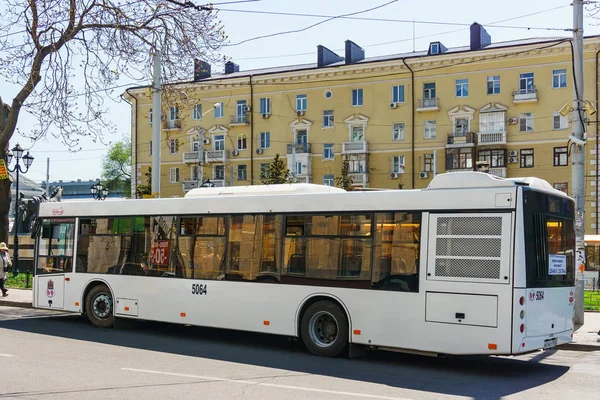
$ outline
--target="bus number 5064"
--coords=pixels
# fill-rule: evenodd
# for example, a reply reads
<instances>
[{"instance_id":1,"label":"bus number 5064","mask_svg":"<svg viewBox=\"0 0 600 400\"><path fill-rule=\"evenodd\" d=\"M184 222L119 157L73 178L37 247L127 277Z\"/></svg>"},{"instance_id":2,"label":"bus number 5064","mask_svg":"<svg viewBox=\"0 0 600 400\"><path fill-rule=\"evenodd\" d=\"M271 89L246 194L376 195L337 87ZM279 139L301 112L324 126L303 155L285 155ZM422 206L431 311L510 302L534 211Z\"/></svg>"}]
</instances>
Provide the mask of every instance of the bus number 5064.
<instances>
[{"instance_id":1,"label":"bus number 5064","mask_svg":"<svg viewBox=\"0 0 600 400\"><path fill-rule=\"evenodd\" d=\"M207 293L207 285L201 284L192 284L192 294L202 295L206 295Z\"/></svg>"}]
</instances>

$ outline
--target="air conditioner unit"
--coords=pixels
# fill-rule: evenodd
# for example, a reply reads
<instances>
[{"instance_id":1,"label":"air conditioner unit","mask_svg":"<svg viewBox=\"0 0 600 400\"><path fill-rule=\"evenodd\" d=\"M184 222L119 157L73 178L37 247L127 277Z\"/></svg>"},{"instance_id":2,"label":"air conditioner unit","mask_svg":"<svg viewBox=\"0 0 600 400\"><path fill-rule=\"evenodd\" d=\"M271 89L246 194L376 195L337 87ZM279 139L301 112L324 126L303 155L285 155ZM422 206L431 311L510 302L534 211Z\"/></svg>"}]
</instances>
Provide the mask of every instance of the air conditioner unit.
<instances>
[{"instance_id":1,"label":"air conditioner unit","mask_svg":"<svg viewBox=\"0 0 600 400\"><path fill-rule=\"evenodd\" d=\"M251 107L249 106L245 106L244 109L245 112L249 112L251 111Z\"/></svg>"},{"instance_id":2,"label":"air conditioner unit","mask_svg":"<svg viewBox=\"0 0 600 400\"><path fill-rule=\"evenodd\" d=\"M270 114L268 113L263 113L262 116L263 119L266 119L270 117Z\"/></svg>"},{"instance_id":3,"label":"air conditioner unit","mask_svg":"<svg viewBox=\"0 0 600 400\"><path fill-rule=\"evenodd\" d=\"M239 151L237 150L233 150L231 154L233 155L231 156L235 156L239 155Z\"/></svg>"},{"instance_id":4,"label":"air conditioner unit","mask_svg":"<svg viewBox=\"0 0 600 400\"><path fill-rule=\"evenodd\" d=\"M261 154L263 153L263 149L259 148L256 150L256 154Z\"/></svg>"},{"instance_id":5,"label":"air conditioner unit","mask_svg":"<svg viewBox=\"0 0 600 400\"><path fill-rule=\"evenodd\" d=\"M297 116L303 116L305 115L305 111L297 111Z\"/></svg>"},{"instance_id":6,"label":"air conditioner unit","mask_svg":"<svg viewBox=\"0 0 600 400\"><path fill-rule=\"evenodd\" d=\"M516 163L518 162L518 158L516 157L509 157L509 158L508 162L511 163Z\"/></svg>"},{"instance_id":7,"label":"air conditioner unit","mask_svg":"<svg viewBox=\"0 0 600 400\"><path fill-rule=\"evenodd\" d=\"M205 138L203 141L203 144L210 144L210 140L209 138Z\"/></svg>"},{"instance_id":8,"label":"air conditioner unit","mask_svg":"<svg viewBox=\"0 0 600 400\"><path fill-rule=\"evenodd\" d=\"M390 108L394 109L397 108L398 104L396 103L391 103L390 106Z\"/></svg>"},{"instance_id":9,"label":"air conditioner unit","mask_svg":"<svg viewBox=\"0 0 600 400\"><path fill-rule=\"evenodd\" d=\"M390 176L391 179L395 179L399 178L399 174L397 173L391 173Z\"/></svg>"},{"instance_id":10,"label":"air conditioner unit","mask_svg":"<svg viewBox=\"0 0 600 400\"><path fill-rule=\"evenodd\" d=\"M509 156L512 157L517 157L518 155L518 151L516 150L512 150L509 152Z\"/></svg>"},{"instance_id":11,"label":"air conditioner unit","mask_svg":"<svg viewBox=\"0 0 600 400\"><path fill-rule=\"evenodd\" d=\"M428 172L420 172L419 175L419 177L423 179L428 178Z\"/></svg>"},{"instance_id":12,"label":"air conditioner unit","mask_svg":"<svg viewBox=\"0 0 600 400\"><path fill-rule=\"evenodd\" d=\"M517 118L509 118L508 121L509 124L517 124L518 120Z\"/></svg>"}]
</instances>

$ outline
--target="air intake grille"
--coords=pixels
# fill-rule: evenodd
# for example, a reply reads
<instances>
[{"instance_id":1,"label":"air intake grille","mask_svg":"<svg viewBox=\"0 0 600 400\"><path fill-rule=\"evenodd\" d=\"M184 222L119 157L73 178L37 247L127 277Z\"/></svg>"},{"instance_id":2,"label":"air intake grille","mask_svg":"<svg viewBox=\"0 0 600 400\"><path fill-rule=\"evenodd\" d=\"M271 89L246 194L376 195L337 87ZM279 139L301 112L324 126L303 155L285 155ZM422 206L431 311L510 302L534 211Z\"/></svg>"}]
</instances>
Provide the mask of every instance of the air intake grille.
<instances>
[{"instance_id":1,"label":"air intake grille","mask_svg":"<svg viewBox=\"0 0 600 400\"><path fill-rule=\"evenodd\" d=\"M467 235L471 236L475 235L488 236L501 236L502 232L502 217L441 217L437 219L437 235Z\"/></svg>"}]
</instances>

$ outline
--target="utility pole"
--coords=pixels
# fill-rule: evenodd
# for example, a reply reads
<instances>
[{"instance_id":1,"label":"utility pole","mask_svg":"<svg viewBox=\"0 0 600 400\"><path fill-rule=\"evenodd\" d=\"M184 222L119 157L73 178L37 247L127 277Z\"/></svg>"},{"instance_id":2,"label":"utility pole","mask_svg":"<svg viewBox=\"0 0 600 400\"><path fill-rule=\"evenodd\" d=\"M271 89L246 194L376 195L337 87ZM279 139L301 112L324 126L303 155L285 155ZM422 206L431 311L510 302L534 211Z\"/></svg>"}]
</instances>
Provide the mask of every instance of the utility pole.
<instances>
[{"instance_id":1,"label":"utility pole","mask_svg":"<svg viewBox=\"0 0 600 400\"><path fill-rule=\"evenodd\" d=\"M161 136L160 136L162 120L161 97L161 54L157 50L154 54L153 86L152 95L152 114L153 118L152 125L152 162L151 191L153 197L160 197L160 178L161 174L160 167L160 152Z\"/></svg>"},{"instance_id":2,"label":"utility pole","mask_svg":"<svg viewBox=\"0 0 600 400\"><path fill-rule=\"evenodd\" d=\"M47 165L46 182L46 195L50 196L49 187L50 189L49 180L49 173L50 163L50 159L51 158L47 157Z\"/></svg>"},{"instance_id":3,"label":"utility pole","mask_svg":"<svg viewBox=\"0 0 600 400\"><path fill-rule=\"evenodd\" d=\"M584 0L573 0L573 55L574 77L574 94L572 126L573 131L572 135L578 142L572 144L571 152L572 162L572 194L575 201L575 223L576 245L576 289L574 323L579 324L584 324L584 285L583 268L584 262L584 232L585 190L584 183L585 167L584 136L583 114L584 86L583 63L583 10Z\"/></svg>"}]
</instances>

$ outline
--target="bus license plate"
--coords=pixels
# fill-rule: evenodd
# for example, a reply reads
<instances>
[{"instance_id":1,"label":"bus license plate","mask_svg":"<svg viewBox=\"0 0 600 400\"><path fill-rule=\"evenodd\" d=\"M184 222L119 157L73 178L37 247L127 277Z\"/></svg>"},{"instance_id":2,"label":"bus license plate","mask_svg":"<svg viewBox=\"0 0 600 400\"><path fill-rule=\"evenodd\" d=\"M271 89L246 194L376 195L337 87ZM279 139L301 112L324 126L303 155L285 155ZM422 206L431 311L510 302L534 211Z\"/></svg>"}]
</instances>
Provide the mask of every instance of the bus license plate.
<instances>
[{"instance_id":1,"label":"bus license plate","mask_svg":"<svg viewBox=\"0 0 600 400\"><path fill-rule=\"evenodd\" d=\"M549 339L544 341L544 344L543 349L549 349L555 347L557 343L557 339L555 338L553 339Z\"/></svg>"}]
</instances>

